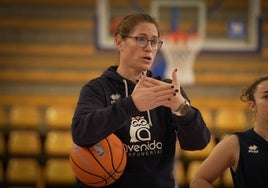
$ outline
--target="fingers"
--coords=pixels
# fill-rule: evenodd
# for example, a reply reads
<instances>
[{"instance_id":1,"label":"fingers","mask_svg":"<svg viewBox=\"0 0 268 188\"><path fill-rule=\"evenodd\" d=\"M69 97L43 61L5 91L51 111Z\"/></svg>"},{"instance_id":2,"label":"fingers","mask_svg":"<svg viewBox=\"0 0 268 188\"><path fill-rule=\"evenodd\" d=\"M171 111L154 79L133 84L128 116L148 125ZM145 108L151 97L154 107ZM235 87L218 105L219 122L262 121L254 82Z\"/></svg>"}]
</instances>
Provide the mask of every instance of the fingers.
<instances>
[{"instance_id":1,"label":"fingers","mask_svg":"<svg viewBox=\"0 0 268 188\"><path fill-rule=\"evenodd\" d=\"M169 94L176 95L176 94L178 91L178 87L174 84L167 83L160 80L159 80L149 77L148 78L144 72L143 74L138 82L138 87L152 88L151 89L151 91L157 93L155 92L159 92L161 96L162 95ZM176 70L174 70L173 75L173 76L177 81L176 77L177 78L176 74ZM177 83L176 80L175 83Z\"/></svg>"},{"instance_id":2,"label":"fingers","mask_svg":"<svg viewBox=\"0 0 268 188\"><path fill-rule=\"evenodd\" d=\"M172 84L164 82L163 81L148 77L145 76L144 79L143 85L146 87L151 87L164 85L171 86Z\"/></svg>"},{"instance_id":3,"label":"fingers","mask_svg":"<svg viewBox=\"0 0 268 188\"><path fill-rule=\"evenodd\" d=\"M161 94L173 93L173 94L177 92L178 91L173 85L167 84L169 85L163 85L150 87L151 91L154 92L159 92Z\"/></svg>"},{"instance_id":4,"label":"fingers","mask_svg":"<svg viewBox=\"0 0 268 188\"><path fill-rule=\"evenodd\" d=\"M176 92L178 92L178 89L173 85L169 83L167 83L157 80L150 78L147 77L142 80L143 83L142 83L144 87L150 89L150 91L158 94L159 95L176 95Z\"/></svg>"},{"instance_id":5,"label":"fingers","mask_svg":"<svg viewBox=\"0 0 268 188\"><path fill-rule=\"evenodd\" d=\"M172 71L172 75L173 83L177 84L178 83L177 78L177 69L175 69Z\"/></svg>"},{"instance_id":6,"label":"fingers","mask_svg":"<svg viewBox=\"0 0 268 188\"><path fill-rule=\"evenodd\" d=\"M180 83L179 83L177 74L178 72L176 68L175 70L173 70L172 74L172 78L173 82L171 82L179 88L180 87Z\"/></svg>"},{"instance_id":7,"label":"fingers","mask_svg":"<svg viewBox=\"0 0 268 188\"><path fill-rule=\"evenodd\" d=\"M174 91L169 88L169 89L163 91L154 92L150 91L146 92L144 100L142 103L142 105L146 106L146 109L148 106L148 109L152 109L156 107L163 106L167 105L171 101L175 94L174 95ZM143 88L146 90L151 90L151 88Z\"/></svg>"},{"instance_id":8,"label":"fingers","mask_svg":"<svg viewBox=\"0 0 268 188\"><path fill-rule=\"evenodd\" d=\"M183 99L180 92L180 86L177 75L177 70L175 69L172 73L172 79L173 79L172 83L168 83L149 77L146 76L146 72L144 72L135 87L133 92L132 93L132 97L135 104L137 108L141 111L149 110L162 105L170 108L175 109L176 105Z\"/></svg>"},{"instance_id":9,"label":"fingers","mask_svg":"<svg viewBox=\"0 0 268 188\"><path fill-rule=\"evenodd\" d=\"M173 86L169 85L164 85L160 86L155 86L150 88L146 88L146 89L151 91L150 92L149 94L148 92L147 99L154 100L156 104L160 104L161 105L165 104L173 98L179 90L174 88Z\"/></svg>"},{"instance_id":10,"label":"fingers","mask_svg":"<svg viewBox=\"0 0 268 188\"><path fill-rule=\"evenodd\" d=\"M143 73L139 80L137 80L136 88L137 87L144 87L145 78L146 78L145 74Z\"/></svg>"},{"instance_id":11,"label":"fingers","mask_svg":"<svg viewBox=\"0 0 268 188\"><path fill-rule=\"evenodd\" d=\"M162 82L164 81L159 80L149 77L146 76L146 72L145 74L144 72L140 80L139 79L139 83L142 79L143 82L142 83L144 87L151 87L163 85L171 85L170 83ZM172 84L173 85L177 88L181 87L180 86L180 85L177 74L178 74L177 69L174 69L172 73Z\"/></svg>"},{"instance_id":12,"label":"fingers","mask_svg":"<svg viewBox=\"0 0 268 188\"><path fill-rule=\"evenodd\" d=\"M155 104L163 105L170 101L173 96L174 98L174 94L165 94L167 95L162 95L155 97L154 98L155 103L154 101Z\"/></svg>"}]
</instances>

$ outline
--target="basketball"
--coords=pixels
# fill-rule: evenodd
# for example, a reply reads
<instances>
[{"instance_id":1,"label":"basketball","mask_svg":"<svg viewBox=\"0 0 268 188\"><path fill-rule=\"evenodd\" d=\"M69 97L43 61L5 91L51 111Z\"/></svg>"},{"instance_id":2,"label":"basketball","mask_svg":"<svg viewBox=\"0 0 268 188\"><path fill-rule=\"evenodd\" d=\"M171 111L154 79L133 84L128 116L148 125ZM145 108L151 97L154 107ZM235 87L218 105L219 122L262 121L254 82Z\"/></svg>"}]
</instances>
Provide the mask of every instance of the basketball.
<instances>
[{"instance_id":1,"label":"basketball","mask_svg":"<svg viewBox=\"0 0 268 188\"><path fill-rule=\"evenodd\" d=\"M123 144L119 138L115 134L111 134L93 146L89 148L85 147L81 147L75 144L74 144L72 149L70 153L70 162L74 173L78 179L87 185L95 187L101 187L109 185L113 183L118 180L124 171L126 165L127 159L126 152Z\"/></svg>"}]
</instances>

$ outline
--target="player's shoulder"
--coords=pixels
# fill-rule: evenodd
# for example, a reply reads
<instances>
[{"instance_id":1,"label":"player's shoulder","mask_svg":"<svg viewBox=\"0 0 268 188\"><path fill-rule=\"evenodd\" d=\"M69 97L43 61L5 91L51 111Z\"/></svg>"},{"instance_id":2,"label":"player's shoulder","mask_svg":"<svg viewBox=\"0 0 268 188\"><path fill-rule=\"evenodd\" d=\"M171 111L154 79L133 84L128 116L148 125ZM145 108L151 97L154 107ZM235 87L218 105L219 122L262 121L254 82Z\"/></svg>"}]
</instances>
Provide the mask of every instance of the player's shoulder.
<instances>
[{"instance_id":1,"label":"player's shoulder","mask_svg":"<svg viewBox=\"0 0 268 188\"><path fill-rule=\"evenodd\" d=\"M239 140L237 135L235 134L231 134L223 136L221 143L222 141L224 144L233 145L239 144Z\"/></svg>"},{"instance_id":2,"label":"player's shoulder","mask_svg":"<svg viewBox=\"0 0 268 188\"><path fill-rule=\"evenodd\" d=\"M218 148L221 148L218 150L229 151L233 151L234 153L239 150L239 140L237 136L238 135L232 134L228 135L226 135L222 137L220 141L217 145Z\"/></svg>"}]
</instances>

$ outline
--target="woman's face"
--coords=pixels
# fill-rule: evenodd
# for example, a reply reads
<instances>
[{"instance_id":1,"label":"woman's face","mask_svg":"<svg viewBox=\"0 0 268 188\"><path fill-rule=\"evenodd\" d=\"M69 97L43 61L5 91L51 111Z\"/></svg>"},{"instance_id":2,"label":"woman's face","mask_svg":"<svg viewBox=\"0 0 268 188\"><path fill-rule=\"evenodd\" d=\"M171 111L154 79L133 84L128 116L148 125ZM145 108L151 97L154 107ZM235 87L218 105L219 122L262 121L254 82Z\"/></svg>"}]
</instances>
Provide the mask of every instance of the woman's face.
<instances>
[{"instance_id":1,"label":"woman's face","mask_svg":"<svg viewBox=\"0 0 268 188\"><path fill-rule=\"evenodd\" d=\"M254 94L255 102L253 106L253 109L256 113L256 120L260 118L262 118L259 120L266 120L264 121L268 122L268 116L267 118L268 110L268 80L262 82L258 85Z\"/></svg>"},{"instance_id":2,"label":"woman's face","mask_svg":"<svg viewBox=\"0 0 268 188\"><path fill-rule=\"evenodd\" d=\"M130 37L126 37L125 40L122 40L119 46L120 54L120 67L123 63L122 67L123 66L128 69L139 72L149 70L151 67L153 63L157 50L152 48L150 41L148 41L148 43L145 47L141 47L137 45L137 41L134 37L141 37L148 40L158 39L158 33L157 29L154 24L150 23L140 23L134 27L132 31L128 36L132 36Z\"/></svg>"}]
</instances>

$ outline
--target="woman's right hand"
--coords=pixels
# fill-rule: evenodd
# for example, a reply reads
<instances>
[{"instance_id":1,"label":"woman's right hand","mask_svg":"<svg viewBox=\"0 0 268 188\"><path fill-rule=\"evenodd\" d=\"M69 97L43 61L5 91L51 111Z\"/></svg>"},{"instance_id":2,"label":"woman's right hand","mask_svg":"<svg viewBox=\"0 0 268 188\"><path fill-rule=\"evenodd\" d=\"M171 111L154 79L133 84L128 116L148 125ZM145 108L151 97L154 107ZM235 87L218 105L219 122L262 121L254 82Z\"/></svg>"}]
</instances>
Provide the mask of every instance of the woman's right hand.
<instances>
[{"instance_id":1,"label":"woman's right hand","mask_svg":"<svg viewBox=\"0 0 268 188\"><path fill-rule=\"evenodd\" d=\"M131 93L132 100L133 98L134 103L139 111L145 111L153 109L162 105L165 106L168 104L172 97L176 96L176 89L174 85L169 83L167 83L148 77L144 74L143 74L141 78L136 85L132 94Z\"/></svg>"}]
</instances>

